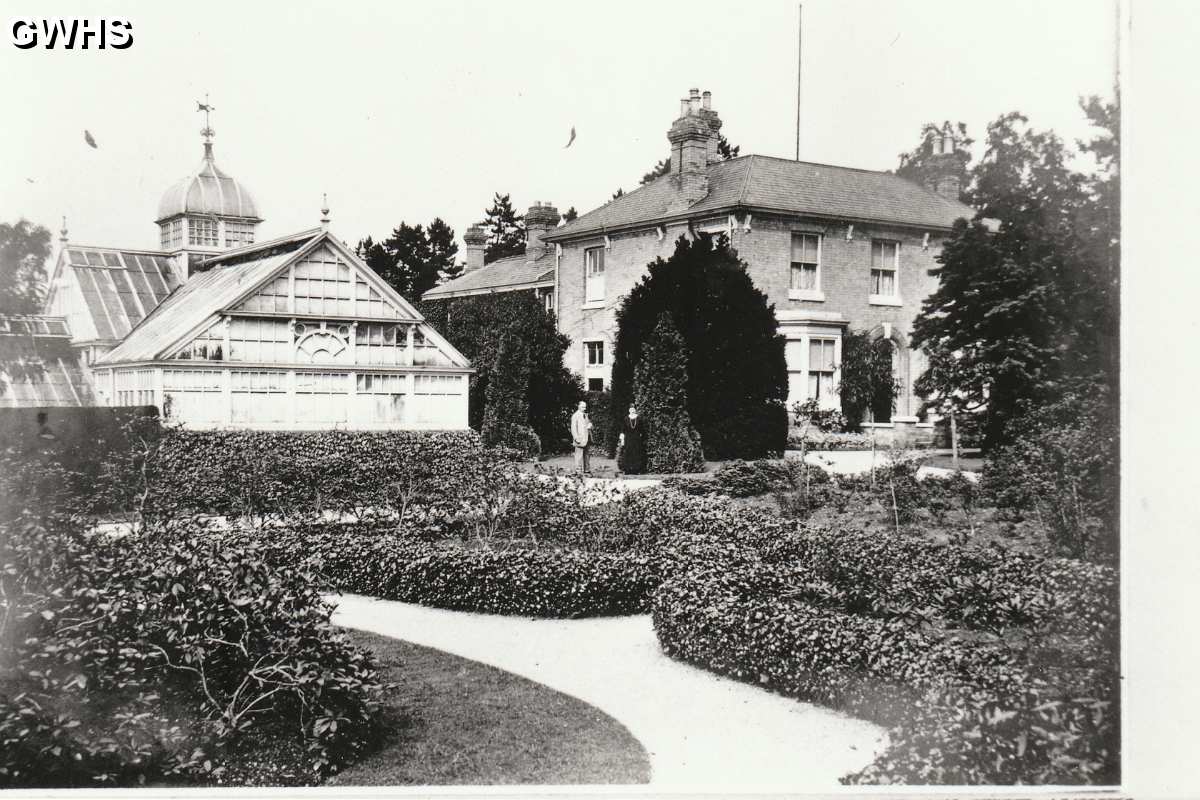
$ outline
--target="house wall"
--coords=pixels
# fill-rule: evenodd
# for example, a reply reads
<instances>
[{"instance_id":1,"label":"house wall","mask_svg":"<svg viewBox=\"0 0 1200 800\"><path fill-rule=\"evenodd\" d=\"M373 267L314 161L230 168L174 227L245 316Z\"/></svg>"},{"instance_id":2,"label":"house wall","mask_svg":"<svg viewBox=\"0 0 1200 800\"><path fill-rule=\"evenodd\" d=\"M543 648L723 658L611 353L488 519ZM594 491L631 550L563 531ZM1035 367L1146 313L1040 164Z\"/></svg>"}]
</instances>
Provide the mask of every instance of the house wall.
<instances>
[{"instance_id":1,"label":"house wall","mask_svg":"<svg viewBox=\"0 0 1200 800\"><path fill-rule=\"evenodd\" d=\"M870 330L901 345L897 371L903 385L894 414L901 419L916 415L921 402L912 391L912 384L924 367L923 355L908 348L912 325L924 299L937 288L937 278L927 273L938 266L936 260L943 236L932 231L926 248L923 231L884 225L855 223L852 235L847 241L848 224L779 215L750 217L750 231L743 230L744 214L732 226L731 243L747 266L754 283L775 307L781 331L788 339L789 403L806 398L808 340L813 337L840 339L843 329ZM584 304L584 252L588 247L605 245L601 236L563 244L559 272L560 288L559 327L573 342L565 357L567 366L586 378L602 374L586 364L584 341L599 339L606 342L606 362L603 372L606 388L611 374L611 350L616 334L615 309L656 257L669 257L679 236L687 231L687 225L668 226L661 242L653 229L610 236L605 256L606 290L604 306L596 308ZM797 299L790 291L792 233L812 233L821 237L819 285L823 300ZM871 243L875 238L899 242L898 298L892 305L871 302ZM695 229L730 231L728 215L695 221ZM836 397L823 398L822 405L836 407ZM836 349L840 364L840 340Z\"/></svg>"}]
</instances>

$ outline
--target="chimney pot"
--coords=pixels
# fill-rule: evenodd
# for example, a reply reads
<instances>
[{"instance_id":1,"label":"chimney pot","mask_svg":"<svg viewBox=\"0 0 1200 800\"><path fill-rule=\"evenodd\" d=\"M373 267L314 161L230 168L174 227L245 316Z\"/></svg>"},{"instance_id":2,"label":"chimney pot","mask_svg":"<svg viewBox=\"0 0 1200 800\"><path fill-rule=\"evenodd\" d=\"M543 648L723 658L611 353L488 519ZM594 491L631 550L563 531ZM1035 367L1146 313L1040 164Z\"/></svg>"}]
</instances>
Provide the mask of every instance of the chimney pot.
<instances>
[{"instance_id":1,"label":"chimney pot","mask_svg":"<svg viewBox=\"0 0 1200 800\"><path fill-rule=\"evenodd\" d=\"M711 100L712 94L709 90L702 93L702 105L705 110L711 110Z\"/></svg>"},{"instance_id":2,"label":"chimney pot","mask_svg":"<svg viewBox=\"0 0 1200 800\"><path fill-rule=\"evenodd\" d=\"M697 88L693 88L689 90L689 98L696 98L700 96L700 90Z\"/></svg>"}]
</instances>

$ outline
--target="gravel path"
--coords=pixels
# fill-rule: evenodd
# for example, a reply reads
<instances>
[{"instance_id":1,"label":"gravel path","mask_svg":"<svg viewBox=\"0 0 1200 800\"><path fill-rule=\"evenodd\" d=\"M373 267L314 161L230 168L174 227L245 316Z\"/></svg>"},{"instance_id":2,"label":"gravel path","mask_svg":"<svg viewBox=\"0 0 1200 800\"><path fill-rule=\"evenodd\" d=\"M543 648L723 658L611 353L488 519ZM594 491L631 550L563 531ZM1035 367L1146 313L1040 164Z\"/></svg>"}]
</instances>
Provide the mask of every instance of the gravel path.
<instances>
[{"instance_id":1,"label":"gravel path","mask_svg":"<svg viewBox=\"0 0 1200 800\"><path fill-rule=\"evenodd\" d=\"M435 648L511 671L588 702L622 722L646 749L651 759L653 787L701 791L829 791L838 787L838 778L869 763L884 734L880 727L814 705L798 702L673 661L661 653L648 616L574 620L548 620L495 616L442 610L352 595L329 597L338 607L332 620L336 625L365 630Z\"/></svg>"}]
</instances>

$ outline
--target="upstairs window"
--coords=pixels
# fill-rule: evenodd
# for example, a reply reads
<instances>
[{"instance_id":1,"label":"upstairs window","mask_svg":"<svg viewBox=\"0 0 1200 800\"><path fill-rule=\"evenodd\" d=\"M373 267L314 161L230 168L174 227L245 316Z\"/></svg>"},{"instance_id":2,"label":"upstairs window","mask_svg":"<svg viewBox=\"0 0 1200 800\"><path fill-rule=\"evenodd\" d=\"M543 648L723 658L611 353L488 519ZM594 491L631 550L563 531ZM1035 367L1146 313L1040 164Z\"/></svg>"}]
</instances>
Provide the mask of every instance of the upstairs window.
<instances>
[{"instance_id":1,"label":"upstairs window","mask_svg":"<svg viewBox=\"0 0 1200 800\"><path fill-rule=\"evenodd\" d=\"M217 247L218 243L218 221L214 218L190 217L188 221L189 244L193 245Z\"/></svg>"},{"instance_id":2,"label":"upstairs window","mask_svg":"<svg viewBox=\"0 0 1200 800\"><path fill-rule=\"evenodd\" d=\"M584 250L585 262L585 302L603 302L605 298L605 251L603 247L596 247Z\"/></svg>"},{"instance_id":3,"label":"upstairs window","mask_svg":"<svg viewBox=\"0 0 1200 800\"><path fill-rule=\"evenodd\" d=\"M174 249L182 244L182 231L183 223L182 219L177 218L167 222L160 223L160 239L161 249L165 250Z\"/></svg>"},{"instance_id":4,"label":"upstairs window","mask_svg":"<svg viewBox=\"0 0 1200 800\"><path fill-rule=\"evenodd\" d=\"M819 271L820 253L820 238L817 234L792 233L792 242L790 288L793 293L816 293L820 291Z\"/></svg>"},{"instance_id":5,"label":"upstairs window","mask_svg":"<svg viewBox=\"0 0 1200 800\"><path fill-rule=\"evenodd\" d=\"M254 226L252 223L230 222L225 222L225 248L234 248L253 243L254 241Z\"/></svg>"},{"instance_id":6,"label":"upstairs window","mask_svg":"<svg viewBox=\"0 0 1200 800\"><path fill-rule=\"evenodd\" d=\"M604 341L589 341L585 342L586 360L587 366L604 366Z\"/></svg>"},{"instance_id":7,"label":"upstairs window","mask_svg":"<svg viewBox=\"0 0 1200 800\"><path fill-rule=\"evenodd\" d=\"M880 240L873 240L871 254L870 294L877 297L894 298L898 296L897 287L898 257L899 243L894 241Z\"/></svg>"}]
</instances>

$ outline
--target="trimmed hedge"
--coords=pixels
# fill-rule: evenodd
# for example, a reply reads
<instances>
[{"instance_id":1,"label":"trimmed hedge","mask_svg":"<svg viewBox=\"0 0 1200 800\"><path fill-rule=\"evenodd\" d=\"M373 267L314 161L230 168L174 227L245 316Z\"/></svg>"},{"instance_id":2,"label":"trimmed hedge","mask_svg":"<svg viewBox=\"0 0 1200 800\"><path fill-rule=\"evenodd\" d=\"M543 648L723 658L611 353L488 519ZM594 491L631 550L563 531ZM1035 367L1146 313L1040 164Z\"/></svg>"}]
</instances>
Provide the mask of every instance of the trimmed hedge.
<instances>
[{"instance_id":1,"label":"trimmed hedge","mask_svg":"<svg viewBox=\"0 0 1200 800\"><path fill-rule=\"evenodd\" d=\"M1119 719L1117 574L1111 567L1064 559L1046 559L993 548L933 544L921 538L882 538L858 531L829 531L798 526L761 535L735 531L735 544L701 531L655 593L652 614L658 639L667 655L801 699L836 707L891 727L888 749L869 767L845 780L856 783L1116 783L1119 778ZM723 504L711 498L687 498L710 515Z\"/></svg>"},{"instance_id":2,"label":"trimmed hedge","mask_svg":"<svg viewBox=\"0 0 1200 800\"><path fill-rule=\"evenodd\" d=\"M499 614L556 618L644 613L649 609L650 595L660 582L658 560L650 554L634 552L607 552L510 546L500 549L447 542L431 543L365 529L343 528L335 531L319 530L266 531L259 534L269 545L274 559L295 565L311 558L331 589L441 608Z\"/></svg>"}]
</instances>

